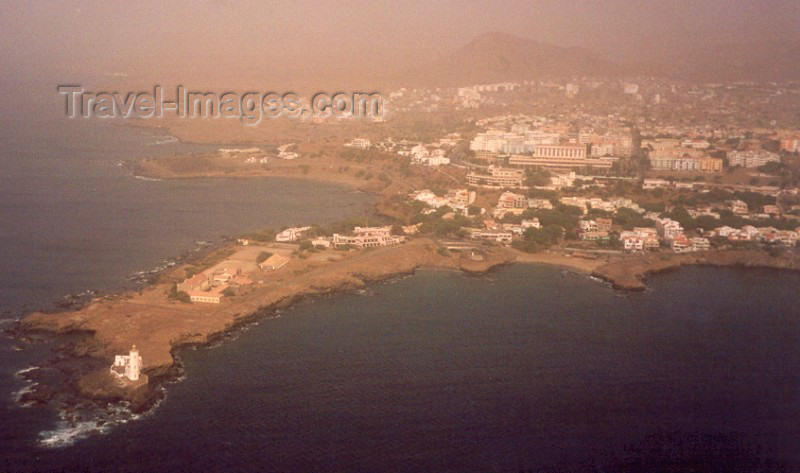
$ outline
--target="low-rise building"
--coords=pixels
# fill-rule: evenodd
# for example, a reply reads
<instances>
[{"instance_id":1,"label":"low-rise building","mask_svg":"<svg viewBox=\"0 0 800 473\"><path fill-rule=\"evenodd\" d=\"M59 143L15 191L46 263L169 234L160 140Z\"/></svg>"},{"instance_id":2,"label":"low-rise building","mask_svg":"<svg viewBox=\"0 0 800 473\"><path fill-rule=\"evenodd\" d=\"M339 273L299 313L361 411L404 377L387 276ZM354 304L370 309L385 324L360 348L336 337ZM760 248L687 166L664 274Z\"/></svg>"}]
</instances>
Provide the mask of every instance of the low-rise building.
<instances>
[{"instance_id":1,"label":"low-rise building","mask_svg":"<svg viewBox=\"0 0 800 473\"><path fill-rule=\"evenodd\" d=\"M513 238L513 234L511 231L503 230L479 229L470 229L470 238L474 239L497 242L506 244L510 244Z\"/></svg>"},{"instance_id":2,"label":"low-rise building","mask_svg":"<svg viewBox=\"0 0 800 473\"><path fill-rule=\"evenodd\" d=\"M228 285L224 285L213 290L207 291L188 291L187 293L189 294L191 302L210 303L218 304L221 302L222 294L223 290L227 289Z\"/></svg>"},{"instance_id":3,"label":"low-rise building","mask_svg":"<svg viewBox=\"0 0 800 473\"><path fill-rule=\"evenodd\" d=\"M670 186L670 182L666 180L662 179L644 179L643 181L642 188L646 190L656 189L661 188L665 188Z\"/></svg>"},{"instance_id":4,"label":"low-rise building","mask_svg":"<svg viewBox=\"0 0 800 473\"><path fill-rule=\"evenodd\" d=\"M370 139L366 138L354 138L347 144L345 146L362 149L370 148L371 144Z\"/></svg>"},{"instance_id":5,"label":"low-rise building","mask_svg":"<svg viewBox=\"0 0 800 473\"><path fill-rule=\"evenodd\" d=\"M465 189L449 189L447 195L447 200L451 203L455 205L463 206L467 206L473 204L476 199L476 192Z\"/></svg>"},{"instance_id":6,"label":"low-rise building","mask_svg":"<svg viewBox=\"0 0 800 473\"><path fill-rule=\"evenodd\" d=\"M604 231L584 231L580 233L580 239L586 241L591 241L606 240L610 238L609 232Z\"/></svg>"},{"instance_id":7,"label":"low-rise building","mask_svg":"<svg viewBox=\"0 0 800 473\"><path fill-rule=\"evenodd\" d=\"M680 253L688 252L692 251L691 243L685 235L681 234L676 236L671 240L670 245L673 252Z\"/></svg>"},{"instance_id":8,"label":"low-rise building","mask_svg":"<svg viewBox=\"0 0 800 473\"><path fill-rule=\"evenodd\" d=\"M596 221L597 231L602 232L610 232L613 224L612 219L604 218L598 218L594 220Z\"/></svg>"},{"instance_id":9,"label":"low-rise building","mask_svg":"<svg viewBox=\"0 0 800 473\"><path fill-rule=\"evenodd\" d=\"M523 229L532 228L541 229L542 227L540 222L538 218L533 218L529 220L525 219L521 220L521 225Z\"/></svg>"},{"instance_id":10,"label":"low-rise building","mask_svg":"<svg viewBox=\"0 0 800 473\"><path fill-rule=\"evenodd\" d=\"M263 270L268 270L273 271L278 269L282 267L290 261L290 258L277 254L273 254L264 261L259 264L259 268Z\"/></svg>"},{"instance_id":11,"label":"low-rise building","mask_svg":"<svg viewBox=\"0 0 800 473\"><path fill-rule=\"evenodd\" d=\"M739 215L747 215L749 212L748 205L744 202L740 200L733 200L727 202L728 206L733 213Z\"/></svg>"}]
</instances>

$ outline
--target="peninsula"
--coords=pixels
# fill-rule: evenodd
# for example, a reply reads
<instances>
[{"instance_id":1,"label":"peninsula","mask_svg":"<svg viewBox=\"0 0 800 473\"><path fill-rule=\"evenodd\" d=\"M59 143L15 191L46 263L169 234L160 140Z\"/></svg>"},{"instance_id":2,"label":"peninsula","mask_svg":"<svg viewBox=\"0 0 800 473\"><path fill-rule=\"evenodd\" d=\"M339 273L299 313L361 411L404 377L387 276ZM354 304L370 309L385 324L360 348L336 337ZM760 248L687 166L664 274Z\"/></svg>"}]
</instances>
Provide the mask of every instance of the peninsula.
<instances>
[{"instance_id":1,"label":"peninsula","mask_svg":"<svg viewBox=\"0 0 800 473\"><path fill-rule=\"evenodd\" d=\"M93 300L76 311L28 314L20 323L21 330L85 334L74 352L109 361L100 369L81 374L76 387L85 398L130 401L134 410L146 409L154 400L154 389L177 373L175 350L183 345L205 343L254 318L266 316L303 298L353 289L430 266L481 274L496 266L515 262L560 265L610 282L617 289L642 290L648 275L689 264L800 269L800 191L800 150L791 130L764 130L757 125L768 110L736 118L734 125L707 133L680 118L693 109L711 124L718 124L724 110L695 103L696 91L665 83L649 84L654 95L666 87L674 97L652 111L671 126L634 121L642 105L630 97L640 86L628 83L612 84L602 91L603 103L575 99L581 84L567 84L566 95L553 92L551 83L478 84L470 87L392 91L394 114L387 120L276 121L272 127L246 128L232 121L167 121L167 126L141 121L136 126L161 128L182 141L217 145L216 151L145 158L125 163L133 175L158 179L287 177L332 182L376 195L375 213L324 227L303 221L303 227L256 230L231 241L199 260L160 275L157 282L143 289ZM107 365L136 345L144 381L119 383ZM758 105L762 98L749 89L709 87L711 93Z\"/></svg>"}]
</instances>

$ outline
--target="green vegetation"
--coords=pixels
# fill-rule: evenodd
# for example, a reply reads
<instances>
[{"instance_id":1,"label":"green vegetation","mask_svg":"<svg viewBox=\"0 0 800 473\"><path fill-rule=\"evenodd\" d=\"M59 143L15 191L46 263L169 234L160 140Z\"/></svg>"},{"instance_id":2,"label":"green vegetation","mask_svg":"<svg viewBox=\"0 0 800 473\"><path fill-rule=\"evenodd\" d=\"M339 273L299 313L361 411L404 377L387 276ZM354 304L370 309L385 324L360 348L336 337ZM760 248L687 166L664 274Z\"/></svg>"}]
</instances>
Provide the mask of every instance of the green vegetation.
<instances>
[{"instance_id":1,"label":"green vegetation","mask_svg":"<svg viewBox=\"0 0 800 473\"><path fill-rule=\"evenodd\" d=\"M763 207L765 205L770 205L775 204L775 197L753 192L748 192L740 191L732 192L720 189L713 189L705 193L700 193L682 194L672 199L671 203L675 205L680 205L688 207L706 204L711 204L733 200L740 200L746 203L750 209Z\"/></svg>"},{"instance_id":2,"label":"green vegetation","mask_svg":"<svg viewBox=\"0 0 800 473\"><path fill-rule=\"evenodd\" d=\"M265 261L274 254L272 253L267 251L264 251L260 252L256 259L256 264L260 264Z\"/></svg>"},{"instance_id":3,"label":"green vegetation","mask_svg":"<svg viewBox=\"0 0 800 473\"><path fill-rule=\"evenodd\" d=\"M530 171L527 172L525 184L530 187L537 186L546 186L550 184L550 179L551 175L548 171L544 170L538 172Z\"/></svg>"},{"instance_id":4,"label":"green vegetation","mask_svg":"<svg viewBox=\"0 0 800 473\"><path fill-rule=\"evenodd\" d=\"M643 215L631 209L625 208L620 208L613 217L614 223L622 226L624 230L631 230L635 227L650 227L654 225L653 221L644 217Z\"/></svg>"},{"instance_id":5,"label":"green vegetation","mask_svg":"<svg viewBox=\"0 0 800 473\"><path fill-rule=\"evenodd\" d=\"M468 207L467 211L470 217L471 216L477 216L481 214L481 208L473 205Z\"/></svg>"},{"instance_id":6,"label":"green vegetation","mask_svg":"<svg viewBox=\"0 0 800 473\"><path fill-rule=\"evenodd\" d=\"M365 216L359 217L351 217L325 226L319 225L313 225L310 230L306 233L309 236L332 236L334 233L345 234L352 232L355 227L359 226L363 227L380 226L386 225L388 223L386 219L379 219L375 217Z\"/></svg>"},{"instance_id":7,"label":"green vegetation","mask_svg":"<svg viewBox=\"0 0 800 473\"><path fill-rule=\"evenodd\" d=\"M573 206L559 204L553 209L527 209L521 216L525 219L538 218L543 227L554 225L561 227L564 231L567 238L573 238L577 236L578 222L582 213L580 208Z\"/></svg>"},{"instance_id":8,"label":"green vegetation","mask_svg":"<svg viewBox=\"0 0 800 473\"><path fill-rule=\"evenodd\" d=\"M418 231L424 235L433 235L439 237L466 237L466 232L461 228L475 225L474 220L460 215L454 215L453 218L446 219L442 218L445 214L451 213L452 209L448 206L444 206L432 213L427 215L421 214L416 215L412 220L413 224L422 223Z\"/></svg>"},{"instance_id":9,"label":"green vegetation","mask_svg":"<svg viewBox=\"0 0 800 473\"><path fill-rule=\"evenodd\" d=\"M260 231L248 233L241 236L241 238L251 240L258 242L269 242L274 241L275 236L276 232L271 229L265 229Z\"/></svg>"},{"instance_id":10,"label":"green vegetation","mask_svg":"<svg viewBox=\"0 0 800 473\"><path fill-rule=\"evenodd\" d=\"M703 215L696 218L692 218L683 206L677 206L663 215L677 221L686 229L693 229L700 228L707 230L723 226L727 226L735 228L741 228L742 226L749 225L756 227L773 227L780 230L794 230L797 226L797 222L777 219L772 218L763 220L752 220L744 218L735 214L730 209L717 209L721 218L717 219L711 216Z\"/></svg>"},{"instance_id":11,"label":"green vegetation","mask_svg":"<svg viewBox=\"0 0 800 473\"><path fill-rule=\"evenodd\" d=\"M185 303L190 303L191 301L189 294L184 291L177 291L177 284L173 283L170 290L168 297L172 300L176 300Z\"/></svg>"},{"instance_id":12,"label":"green vegetation","mask_svg":"<svg viewBox=\"0 0 800 473\"><path fill-rule=\"evenodd\" d=\"M523 241L513 241L512 247L519 250L531 253L540 251L558 243L564 234L563 228L558 225L552 224L547 225L540 229L533 228L529 228L525 231Z\"/></svg>"}]
</instances>

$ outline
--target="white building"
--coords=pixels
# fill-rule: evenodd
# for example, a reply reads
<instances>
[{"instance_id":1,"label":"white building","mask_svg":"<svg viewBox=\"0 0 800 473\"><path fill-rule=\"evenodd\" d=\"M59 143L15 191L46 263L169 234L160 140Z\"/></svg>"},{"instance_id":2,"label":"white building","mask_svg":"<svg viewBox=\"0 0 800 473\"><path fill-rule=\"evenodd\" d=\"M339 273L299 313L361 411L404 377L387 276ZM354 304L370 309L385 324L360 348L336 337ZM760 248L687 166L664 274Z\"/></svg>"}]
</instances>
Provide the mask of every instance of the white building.
<instances>
[{"instance_id":1,"label":"white building","mask_svg":"<svg viewBox=\"0 0 800 473\"><path fill-rule=\"evenodd\" d=\"M366 248L392 245L401 243L405 241L405 237L391 235L391 226L383 227L355 227L352 236L336 234L333 235L332 243L335 247L342 246L353 246L359 248Z\"/></svg>"},{"instance_id":2,"label":"white building","mask_svg":"<svg viewBox=\"0 0 800 473\"><path fill-rule=\"evenodd\" d=\"M345 145L345 146L357 148L362 149L366 149L370 147L371 143L370 139L366 138L353 138L351 142Z\"/></svg>"},{"instance_id":3,"label":"white building","mask_svg":"<svg viewBox=\"0 0 800 473\"><path fill-rule=\"evenodd\" d=\"M311 228L307 226L305 227L295 227L286 229L277 234L275 238L276 242L292 242L296 241L301 237L303 233Z\"/></svg>"},{"instance_id":4,"label":"white building","mask_svg":"<svg viewBox=\"0 0 800 473\"><path fill-rule=\"evenodd\" d=\"M666 240L672 240L679 236L683 235L683 229L679 222L672 220L668 218L664 218L656 221L656 228L660 236Z\"/></svg>"},{"instance_id":5,"label":"white building","mask_svg":"<svg viewBox=\"0 0 800 473\"><path fill-rule=\"evenodd\" d=\"M521 222L521 226L523 229L532 228L541 229L542 227L540 222L539 219L534 217L533 219L527 220L523 219Z\"/></svg>"},{"instance_id":6,"label":"white building","mask_svg":"<svg viewBox=\"0 0 800 473\"><path fill-rule=\"evenodd\" d=\"M689 239L691 246L692 251L706 251L710 249L710 243L707 238L699 237L694 237Z\"/></svg>"},{"instance_id":7,"label":"white building","mask_svg":"<svg viewBox=\"0 0 800 473\"><path fill-rule=\"evenodd\" d=\"M778 154L762 150L758 151L737 151L730 153L728 157L730 166L736 166L738 165L747 168L755 168L766 164L769 162L780 162L780 157Z\"/></svg>"},{"instance_id":8,"label":"white building","mask_svg":"<svg viewBox=\"0 0 800 473\"><path fill-rule=\"evenodd\" d=\"M135 345L133 345L128 355L116 355L113 363L110 369L111 374L122 380L126 379L130 381L139 381L142 365L142 358L139 354L139 352Z\"/></svg>"}]
</instances>

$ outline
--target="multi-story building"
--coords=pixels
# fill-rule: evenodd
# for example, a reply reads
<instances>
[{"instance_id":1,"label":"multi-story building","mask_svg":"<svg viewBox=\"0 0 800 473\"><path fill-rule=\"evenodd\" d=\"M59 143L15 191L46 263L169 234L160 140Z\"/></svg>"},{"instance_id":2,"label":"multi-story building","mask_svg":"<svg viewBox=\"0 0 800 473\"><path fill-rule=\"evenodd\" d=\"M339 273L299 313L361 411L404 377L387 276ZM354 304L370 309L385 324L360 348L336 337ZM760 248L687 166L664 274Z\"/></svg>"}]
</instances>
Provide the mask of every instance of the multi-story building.
<instances>
[{"instance_id":1,"label":"multi-story building","mask_svg":"<svg viewBox=\"0 0 800 473\"><path fill-rule=\"evenodd\" d=\"M710 243L707 238L699 237L694 237L689 239L692 251L706 251L710 249Z\"/></svg>"},{"instance_id":2,"label":"multi-story building","mask_svg":"<svg viewBox=\"0 0 800 473\"><path fill-rule=\"evenodd\" d=\"M730 209L734 214L741 215L748 215L749 211L748 205L744 202L740 200L733 200L727 202Z\"/></svg>"},{"instance_id":3,"label":"multi-story building","mask_svg":"<svg viewBox=\"0 0 800 473\"><path fill-rule=\"evenodd\" d=\"M512 242L513 234L511 231L501 230L479 229L470 229L470 238L475 239L498 242L507 244Z\"/></svg>"},{"instance_id":4,"label":"multi-story building","mask_svg":"<svg viewBox=\"0 0 800 473\"><path fill-rule=\"evenodd\" d=\"M334 246L353 246L359 248L377 247L398 244L404 241L404 236L391 236L391 227L355 227L353 236L334 234L332 242Z\"/></svg>"},{"instance_id":5,"label":"multi-story building","mask_svg":"<svg viewBox=\"0 0 800 473\"><path fill-rule=\"evenodd\" d=\"M448 201L455 205L464 206L470 205L475 202L476 196L476 191L470 191L467 189L449 189L447 195Z\"/></svg>"},{"instance_id":6,"label":"multi-story building","mask_svg":"<svg viewBox=\"0 0 800 473\"><path fill-rule=\"evenodd\" d=\"M602 232L610 232L613 224L612 219L604 218L595 219L597 231Z\"/></svg>"},{"instance_id":7,"label":"multi-story building","mask_svg":"<svg viewBox=\"0 0 800 473\"><path fill-rule=\"evenodd\" d=\"M536 198L532 198L528 200L528 207L536 209L547 209L545 210L554 209L551 201L547 199Z\"/></svg>"},{"instance_id":8,"label":"multi-story building","mask_svg":"<svg viewBox=\"0 0 800 473\"><path fill-rule=\"evenodd\" d=\"M466 177L468 183L474 185L511 188L522 187L524 178L522 170L506 168L495 166L489 166L488 170L489 174L468 173Z\"/></svg>"},{"instance_id":9,"label":"multi-story building","mask_svg":"<svg viewBox=\"0 0 800 473\"><path fill-rule=\"evenodd\" d=\"M777 154L763 150L751 150L747 151L734 151L728 155L729 165L732 166L741 166L747 168L755 168L766 164L769 162L779 162L781 157Z\"/></svg>"},{"instance_id":10,"label":"multi-story building","mask_svg":"<svg viewBox=\"0 0 800 473\"><path fill-rule=\"evenodd\" d=\"M706 156L700 157L684 155L685 156L677 156L657 154L653 154L649 158L652 170L675 171L691 171L718 172L722 172L723 162L721 159Z\"/></svg>"},{"instance_id":11,"label":"multi-story building","mask_svg":"<svg viewBox=\"0 0 800 473\"><path fill-rule=\"evenodd\" d=\"M305 227L298 227L288 228L278 233L274 239L278 242L292 242L296 241L301 237L303 233L311 228L307 226Z\"/></svg>"},{"instance_id":12,"label":"multi-story building","mask_svg":"<svg viewBox=\"0 0 800 473\"><path fill-rule=\"evenodd\" d=\"M528 207L528 199L525 195L508 192L505 192L499 197L497 207L500 208L510 209L513 208L519 209Z\"/></svg>"},{"instance_id":13,"label":"multi-story building","mask_svg":"<svg viewBox=\"0 0 800 473\"><path fill-rule=\"evenodd\" d=\"M672 240L678 236L683 234L683 229L679 222L672 220L668 218L664 218L656 221L656 228L660 236L666 240Z\"/></svg>"}]
</instances>

